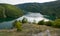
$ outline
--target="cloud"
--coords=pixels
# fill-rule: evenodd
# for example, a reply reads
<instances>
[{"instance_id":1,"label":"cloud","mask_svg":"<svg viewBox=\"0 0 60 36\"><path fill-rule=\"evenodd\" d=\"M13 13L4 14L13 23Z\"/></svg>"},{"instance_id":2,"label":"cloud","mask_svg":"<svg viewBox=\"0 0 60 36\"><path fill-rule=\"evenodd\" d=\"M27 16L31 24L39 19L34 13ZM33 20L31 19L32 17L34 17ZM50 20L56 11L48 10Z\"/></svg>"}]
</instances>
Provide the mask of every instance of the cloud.
<instances>
[{"instance_id":1,"label":"cloud","mask_svg":"<svg viewBox=\"0 0 60 36\"><path fill-rule=\"evenodd\" d=\"M21 3L19 4L23 3L34 2L44 3L43 2L55 1L56 0L0 0L0 3L6 3L13 4L17 4Z\"/></svg>"}]
</instances>

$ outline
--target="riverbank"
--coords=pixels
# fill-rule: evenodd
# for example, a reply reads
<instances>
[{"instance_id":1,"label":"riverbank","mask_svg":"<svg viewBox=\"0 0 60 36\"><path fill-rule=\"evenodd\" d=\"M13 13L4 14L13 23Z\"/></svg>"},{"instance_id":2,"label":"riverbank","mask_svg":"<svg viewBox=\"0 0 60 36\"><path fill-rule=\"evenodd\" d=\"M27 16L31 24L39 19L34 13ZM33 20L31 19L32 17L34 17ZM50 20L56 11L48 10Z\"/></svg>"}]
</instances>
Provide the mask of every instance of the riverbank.
<instances>
[{"instance_id":1,"label":"riverbank","mask_svg":"<svg viewBox=\"0 0 60 36\"><path fill-rule=\"evenodd\" d=\"M1 30L0 31L0 36L35 36L41 33L46 35L46 32L44 32L48 29L51 36L60 36L60 29L58 28L54 28L47 26L43 25L31 24L23 24L22 27L23 28L21 32L17 32L16 29L4 30L5 31Z\"/></svg>"}]
</instances>

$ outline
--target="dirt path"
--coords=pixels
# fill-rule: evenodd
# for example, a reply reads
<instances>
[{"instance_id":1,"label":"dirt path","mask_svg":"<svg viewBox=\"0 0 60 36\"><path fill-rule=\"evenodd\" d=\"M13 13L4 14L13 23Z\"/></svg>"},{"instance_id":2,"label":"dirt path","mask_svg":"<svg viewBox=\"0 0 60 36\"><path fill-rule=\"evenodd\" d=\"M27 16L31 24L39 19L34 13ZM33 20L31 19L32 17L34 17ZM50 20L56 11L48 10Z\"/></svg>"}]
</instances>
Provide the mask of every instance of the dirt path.
<instances>
[{"instance_id":1,"label":"dirt path","mask_svg":"<svg viewBox=\"0 0 60 36\"><path fill-rule=\"evenodd\" d=\"M51 36L50 31L48 30L44 31L46 32L42 32L37 34L33 34L33 36Z\"/></svg>"}]
</instances>

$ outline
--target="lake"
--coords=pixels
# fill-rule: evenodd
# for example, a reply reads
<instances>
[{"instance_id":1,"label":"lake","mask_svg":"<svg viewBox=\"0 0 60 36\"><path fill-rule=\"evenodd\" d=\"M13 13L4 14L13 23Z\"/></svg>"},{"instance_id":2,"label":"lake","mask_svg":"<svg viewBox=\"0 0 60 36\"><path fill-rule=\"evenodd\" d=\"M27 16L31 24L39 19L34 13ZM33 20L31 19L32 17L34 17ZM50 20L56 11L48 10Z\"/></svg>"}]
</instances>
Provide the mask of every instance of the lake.
<instances>
[{"instance_id":1,"label":"lake","mask_svg":"<svg viewBox=\"0 0 60 36\"><path fill-rule=\"evenodd\" d=\"M4 22L1 22L0 25L0 29L11 29L13 27L12 24L13 21L8 21Z\"/></svg>"},{"instance_id":2,"label":"lake","mask_svg":"<svg viewBox=\"0 0 60 36\"><path fill-rule=\"evenodd\" d=\"M28 22L34 22L34 20L37 22L43 20L48 21L48 19L44 18L42 14L38 13L29 13L27 14L22 16L22 17L15 19L16 20L22 20L24 17L27 18ZM0 29L9 29L13 27L12 24L14 21L13 19L12 21L8 21L0 22Z\"/></svg>"}]
</instances>

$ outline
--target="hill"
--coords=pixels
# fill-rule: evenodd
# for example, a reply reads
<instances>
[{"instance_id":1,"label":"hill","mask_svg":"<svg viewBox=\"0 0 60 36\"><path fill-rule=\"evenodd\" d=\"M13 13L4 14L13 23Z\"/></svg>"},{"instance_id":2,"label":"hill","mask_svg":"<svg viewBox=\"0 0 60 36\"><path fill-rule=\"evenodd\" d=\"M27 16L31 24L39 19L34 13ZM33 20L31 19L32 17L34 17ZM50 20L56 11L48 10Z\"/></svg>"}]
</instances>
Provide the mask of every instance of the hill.
<instances>
[{"instance_id":1,"label":"hill","mask_svg":"<svg viewBox=\"0 0 60 36\"><path fill-rule=\"evenodd\" d=\"M45 17L53 20L57 18L60 18L60 1L55 1L51 2L41 3L28 3L20 4L14 5L20 8L25 11L27 11L24 13L29 12L35 12L33 13L38 12L42 14L47 16L45 16ZM48 16L50 17L47 17Z\"/></svg>"},{"instance_id":2,"label":"hill","mask_svg":"<svg viewBox=\"0 0 60 36\"><path fill-rule=\"evenodd\" d=\"M17 18L23 15L23 10L20 9L13 5L8 4L0 3L0 21L3 20L1 21L11 18L9 19L16 18Z\"/></svg>"}]
</instances>

